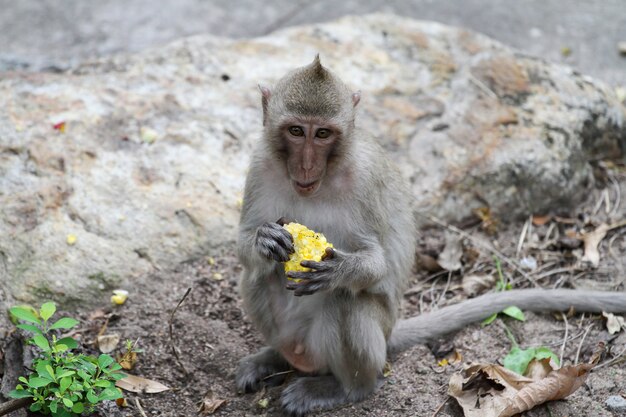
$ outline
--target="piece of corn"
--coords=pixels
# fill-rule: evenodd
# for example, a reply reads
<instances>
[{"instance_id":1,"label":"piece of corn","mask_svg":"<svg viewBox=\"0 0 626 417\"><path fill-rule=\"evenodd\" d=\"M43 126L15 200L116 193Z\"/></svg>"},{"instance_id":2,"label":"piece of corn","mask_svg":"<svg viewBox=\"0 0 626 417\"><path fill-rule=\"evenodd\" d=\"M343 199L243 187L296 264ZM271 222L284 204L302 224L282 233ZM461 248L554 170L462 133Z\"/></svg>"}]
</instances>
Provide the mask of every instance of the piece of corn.
<instances>
[{"instance_id":1,"label":"piece of corn","mask_svg":"<svg viewBox=\"0 0 626 417\"><path fill-rule=\"evenodd\" d=\"M298 223L292 223L282 226L293 236L294 246L294 253L290 255L289 260L284 263L285 272L296 271L308 272L311 269L301 266L301 261L308 260L319 262L324 254L327 247L333 248L333 244L328 242L323 234L317 233ZM296 282L302 281L299 279L295 279L287 278Z\"/></svg>"}]
</instances>

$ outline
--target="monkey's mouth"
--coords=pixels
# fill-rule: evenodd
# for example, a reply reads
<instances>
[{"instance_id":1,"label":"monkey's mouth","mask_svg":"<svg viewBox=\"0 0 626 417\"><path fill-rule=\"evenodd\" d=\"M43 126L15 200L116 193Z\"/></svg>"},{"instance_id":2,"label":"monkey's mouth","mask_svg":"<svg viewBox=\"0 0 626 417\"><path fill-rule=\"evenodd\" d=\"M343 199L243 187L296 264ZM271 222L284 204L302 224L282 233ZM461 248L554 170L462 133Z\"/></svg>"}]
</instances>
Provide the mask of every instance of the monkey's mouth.
<instances>
[{"instance_id":1,"label":"monkey's mouth","mask_svg":"<svg viewBox=\"0 0 626 417\"><path fill-rule=\"evenodd\" d=\"M294 179L293 184L295 189L298 193L299 194L305 196L313 194L317 189L319 187L320 181L318 180L310 182L304 182L306 183L295 181Z\"/></svg>"}]
</instances>

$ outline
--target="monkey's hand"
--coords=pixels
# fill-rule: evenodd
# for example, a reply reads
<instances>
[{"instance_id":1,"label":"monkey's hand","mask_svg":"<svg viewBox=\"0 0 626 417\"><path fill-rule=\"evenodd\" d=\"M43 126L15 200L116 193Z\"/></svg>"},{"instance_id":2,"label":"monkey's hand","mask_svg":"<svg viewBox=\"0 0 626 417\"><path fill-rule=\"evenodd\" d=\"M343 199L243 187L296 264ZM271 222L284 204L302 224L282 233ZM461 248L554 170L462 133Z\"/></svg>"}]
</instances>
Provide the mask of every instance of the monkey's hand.
<instances>
[{"instance_id":1,"label":"monkey's hand","mask_svg":"<svg viewBox=\"0 0 626 417\"><path fill-rule=\"evenodd\" d=\"M286 289L294 291L294 296L310 295L322 290L325 290L331 287L333 282L337 275L338 269L345 259L345 254L330 247L325 249L325 252L320 262L310 261L303 261L299 264L312 270L307 272L291 271L287 273L288 278L300 280L297 282L289 280L287 282Z\"/></svg>"},{"instance_id":2,"label":"monkey's hand","mask_svg":"<svg viewBox=\"0 0 626 417\"><path fill-rule=\"evenodd\" d=\"M257 229L255 237L255 246L257 250L263 257L274 260L278 262L286 262L289 258L289 254L293 253L294 251L293 239L290 233L282 227L281 222L282 218L276 223L265 223Z\"/></svg>"}]
</instances>

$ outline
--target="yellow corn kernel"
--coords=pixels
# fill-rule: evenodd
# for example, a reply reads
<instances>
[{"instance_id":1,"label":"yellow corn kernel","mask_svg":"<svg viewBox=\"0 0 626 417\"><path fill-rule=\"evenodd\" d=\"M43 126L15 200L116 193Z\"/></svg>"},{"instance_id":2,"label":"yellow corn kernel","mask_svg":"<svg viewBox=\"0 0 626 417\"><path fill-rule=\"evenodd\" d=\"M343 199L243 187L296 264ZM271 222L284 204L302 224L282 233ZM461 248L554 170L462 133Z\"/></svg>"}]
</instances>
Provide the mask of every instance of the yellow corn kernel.
<instances>
[{"instance_id":1,"label":"yellow corn kernel","mask_svg":"<svg viewBox=\"0 0 626 417\"><path fill-rule=\"evenodd\" d=\"M324 254L327 247L333 248L333 244L328 242L323 234L317 233L298 223L291 223L282 226L293 236L295 253L291 254L289 260L284 263L285 272L296 271L308 272L311 268L306 268L300 265L301 261L308 260L319 262ZM298 279L290 279L296 282L301 281Z\"/></svg>"}]
</instances>

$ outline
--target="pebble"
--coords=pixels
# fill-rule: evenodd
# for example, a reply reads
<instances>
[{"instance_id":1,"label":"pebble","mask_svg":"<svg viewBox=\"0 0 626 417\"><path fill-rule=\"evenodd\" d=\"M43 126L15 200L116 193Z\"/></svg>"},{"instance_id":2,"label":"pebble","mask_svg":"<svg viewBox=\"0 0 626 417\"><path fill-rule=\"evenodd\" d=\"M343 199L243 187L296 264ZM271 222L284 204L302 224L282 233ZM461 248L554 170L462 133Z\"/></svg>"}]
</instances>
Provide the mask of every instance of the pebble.
<instances>
[{"instance_id":1,"label":"pebble","mask_svg":"<svg viewBox=\"0 0 626 417\"><path fill-rule=\"evenodd\" d=\"M626 415L626 398L620 396L614 395L616 396L610 396L605 402L606 407L613 412L619 412L621 416L622 414Z\"/></svg>"}]
</instances>

